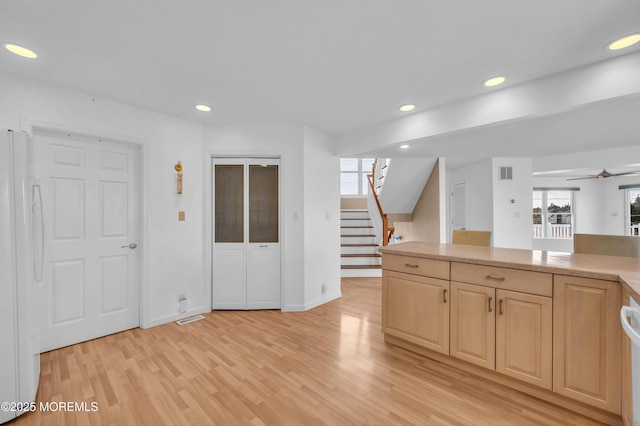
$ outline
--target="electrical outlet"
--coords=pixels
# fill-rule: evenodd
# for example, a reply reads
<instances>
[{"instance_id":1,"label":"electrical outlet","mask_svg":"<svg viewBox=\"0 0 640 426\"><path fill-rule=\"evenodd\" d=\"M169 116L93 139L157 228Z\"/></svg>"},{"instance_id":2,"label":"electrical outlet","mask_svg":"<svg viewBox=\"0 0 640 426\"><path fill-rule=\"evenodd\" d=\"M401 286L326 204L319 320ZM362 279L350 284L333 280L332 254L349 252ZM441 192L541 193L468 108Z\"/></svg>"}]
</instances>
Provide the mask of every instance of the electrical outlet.
<instances>
[{"instance_id":1,"label":"electrical outlet","mask_svg":"<svg viewBox=\"0 0 640 426\"><path fill-rule=\"evenodd\" d=\"M178 214L178 220L181 221L185 221L185 211L179 211Z\"/></svg>"}]
</instances>

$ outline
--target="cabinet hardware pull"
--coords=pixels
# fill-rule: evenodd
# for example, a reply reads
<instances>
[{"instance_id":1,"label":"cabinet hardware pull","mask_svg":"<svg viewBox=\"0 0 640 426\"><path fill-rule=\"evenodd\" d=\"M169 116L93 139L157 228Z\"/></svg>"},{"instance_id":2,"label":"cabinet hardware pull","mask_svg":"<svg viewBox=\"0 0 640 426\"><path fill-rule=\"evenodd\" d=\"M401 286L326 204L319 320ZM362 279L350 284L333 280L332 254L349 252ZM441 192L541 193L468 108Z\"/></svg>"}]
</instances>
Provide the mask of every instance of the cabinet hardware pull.
<instances>
[{"instance_id":1,"label":"cabinet hardware pull","mask_svg":"<svg viewBox=\"0 0 640 426\"><path fill-rule=\"evenodd\" d=\"M499 299L499 314L502 315L503 313L503 300L501 299Z\"/></svg>"},{"instance_id":2,"label":"cabinet hardware pull","mask_svg":"<svg viewBox=\"0 0 640 426\"><path fill-rule=\"evenodd\" d=\"M405 266L410 267L417 268L420 266L417 264L412 264L406 263Z\"/></svg>"},{"instance_id":3,"label":"cabinet hardware pull","mask_svg":"<svg viewBox=\"0 0 640 426\"><path fill-rule=\"evenodd\" d=\"M491 279L500 281L504 281L506 279L503 277L499 277L493 276L489 274L487 274L486 277L487 279Z\"/></svg>"},{"instance_id":4,"label":"cabinet hardware pull","mask_svg":"<svg viewBox=\"0 0 640 426\"><path fill-rule=\"evenodd\" d=\"M443 303L447 303L447 297L446 299L447 290L445 289L443 289Z\"/></svg>"},{"instance_id":5,"label":"cabinet hardware pull","mask_svg":"<svg viewBox=\"0 0 640 426\"><path fill-rule=\"evenodd\" d=\"M491 304L492 300L492 297L488 297L488 312L492 312Z\"/></svg>"}]
</instances>

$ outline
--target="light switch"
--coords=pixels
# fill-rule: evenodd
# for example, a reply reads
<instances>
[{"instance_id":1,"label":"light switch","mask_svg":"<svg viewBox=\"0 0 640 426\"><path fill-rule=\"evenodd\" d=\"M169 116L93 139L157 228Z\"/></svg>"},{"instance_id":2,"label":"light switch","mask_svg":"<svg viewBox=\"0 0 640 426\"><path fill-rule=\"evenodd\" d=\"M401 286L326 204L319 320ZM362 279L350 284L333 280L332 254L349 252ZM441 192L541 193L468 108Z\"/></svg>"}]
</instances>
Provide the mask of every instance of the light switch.
<instances>
[{"instance_id":1,"label":"light switch","mask_svg":"<svg viewBox=\"0 0 640 426\"><path fill-rule=\"evenodd\" d=\"M179 211L178 214L178 220L181 221L185 221L185 211Z\"/></svg>"}]
</instances>

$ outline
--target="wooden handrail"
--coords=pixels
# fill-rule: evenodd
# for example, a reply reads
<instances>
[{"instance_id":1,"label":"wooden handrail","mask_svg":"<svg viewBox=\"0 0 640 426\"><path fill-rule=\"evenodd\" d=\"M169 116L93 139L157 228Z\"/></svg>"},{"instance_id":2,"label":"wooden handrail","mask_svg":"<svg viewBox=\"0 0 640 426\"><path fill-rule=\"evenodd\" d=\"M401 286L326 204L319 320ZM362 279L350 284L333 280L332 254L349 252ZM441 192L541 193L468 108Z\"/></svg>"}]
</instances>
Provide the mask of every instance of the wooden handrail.
<instances>
[{"instance_id":1,"label":"wooden handrail","mask_svg":"<svg viewBox=\"0 0 640 426\"><path fill-rule=\"evenodd\" d=\"M383 246L387 246L392 237L394 231L394 227L389 227L388 222L388 216L383 212L376 190L374 186L374 179L375 171L377 163L377 159L375 159L372 168L372 173L367 175L371 191L375 200L378 210L382 220L382 225L383 239L382 237Z\"/></svg>"}]
</instances>

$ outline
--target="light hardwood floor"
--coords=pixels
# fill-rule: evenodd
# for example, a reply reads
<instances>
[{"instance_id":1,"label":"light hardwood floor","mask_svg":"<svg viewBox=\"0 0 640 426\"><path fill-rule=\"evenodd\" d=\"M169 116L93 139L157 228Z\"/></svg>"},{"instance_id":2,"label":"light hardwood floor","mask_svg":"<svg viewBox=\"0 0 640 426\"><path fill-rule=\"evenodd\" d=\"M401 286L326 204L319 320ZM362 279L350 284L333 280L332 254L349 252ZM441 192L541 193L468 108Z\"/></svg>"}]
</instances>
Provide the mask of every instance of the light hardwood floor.
<instances>
[{"instance_id":1,"label":"light hardwood floor","mask_svg":"<svg viewBox=\"0 0 640 426\"><path fill-rule=\"evenodd\" d=\"M98 412L66 412L36 411L22 416L10 425L128 425L139 424L256 425L315 424L340 425L372 424L377 425L593 425L598 424L574 413L384 343L381 327L381 278L361 279L342 279L343 298L303 313L282 313L278 311L216 311L206 315L206 319L182 326L172 323L145 330L135 329L43 354L41 382L37 397L39 402L98 402Z\"/></svg>"}]
</instances>

